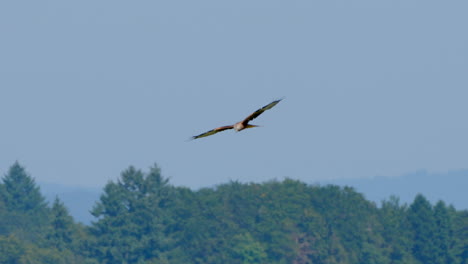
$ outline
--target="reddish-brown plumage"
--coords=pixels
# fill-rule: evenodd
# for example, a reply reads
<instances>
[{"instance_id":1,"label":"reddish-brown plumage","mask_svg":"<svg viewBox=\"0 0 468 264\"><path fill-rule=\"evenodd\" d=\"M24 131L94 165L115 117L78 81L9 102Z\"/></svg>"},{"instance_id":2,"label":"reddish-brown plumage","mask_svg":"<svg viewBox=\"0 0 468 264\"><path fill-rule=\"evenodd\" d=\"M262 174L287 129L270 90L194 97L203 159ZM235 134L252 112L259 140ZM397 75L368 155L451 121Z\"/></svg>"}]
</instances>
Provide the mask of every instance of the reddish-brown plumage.
<instances>
[{"instance_id":1,"label":"reddish-brown plumage","mask_svg":"<svg viewBox=\"0 0 468 264\"><path fill-rule=\"evenodd\" d=\"M267 105L255 111L242 121L238 122L233 125L224 126L216 128L196 136L193 136L192 139L195 139L212 135L225 130L231 129L235 129L236 131L240 131L244 129L249 128L256 127L256 125L254 125L248 124L248 122L256 118L265 111L270 109L280 102L283 99L279 99L274 101Z\"/></svg>"}]
</instances>

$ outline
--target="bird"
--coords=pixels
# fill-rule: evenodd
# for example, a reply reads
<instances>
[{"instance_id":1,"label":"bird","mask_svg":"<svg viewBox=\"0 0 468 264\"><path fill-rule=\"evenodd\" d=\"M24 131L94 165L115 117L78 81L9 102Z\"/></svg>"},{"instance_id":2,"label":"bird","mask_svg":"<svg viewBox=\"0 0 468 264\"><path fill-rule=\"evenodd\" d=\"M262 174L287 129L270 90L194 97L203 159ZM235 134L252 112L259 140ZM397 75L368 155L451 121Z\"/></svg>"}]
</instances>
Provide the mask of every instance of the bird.
<instances>
[{"instance_id":1,"label":"bird","mask_svg":"<svg viewBox=\"0 0 468 264\"><path fill-rule=\"evenodd\" d=\"M283 98L274 101L268 104L257 110L251 114L243 120L232 125L228 125L219 127L213 129L198 135L191 137L192 140L213 135L219 132L227 130L232 129L236 130L237 132L248 128L258 127L258 125L255 125L249 124L250 121L256 118L263 113L263 112L272 108L282 100L283 100Z\"/></svg>"}]
</instances>

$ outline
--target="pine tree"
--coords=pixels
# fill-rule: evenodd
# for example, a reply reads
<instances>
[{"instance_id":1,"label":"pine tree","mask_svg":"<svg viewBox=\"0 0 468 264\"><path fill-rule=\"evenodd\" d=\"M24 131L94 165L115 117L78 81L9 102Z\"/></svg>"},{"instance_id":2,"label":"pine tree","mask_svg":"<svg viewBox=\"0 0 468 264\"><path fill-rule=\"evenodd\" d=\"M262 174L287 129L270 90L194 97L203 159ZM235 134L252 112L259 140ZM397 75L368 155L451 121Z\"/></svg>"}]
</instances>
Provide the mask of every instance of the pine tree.
<instances>
[{"instance_id":1,"label":"pine tree","mask_svg":"<svg viewBox=\"0 0 468 264\"><path fill-rule=\"evenodd\" d=\"M435 235L435 245L437 249L436 256L436 264L445 264L454 263L455 261L451 247L453 243L453 225L451 216L448 208L443 201L439 201L434 208L434 215L436 223L437 229Z\"/></svg>"},{"instance_id":2,"label":"pine tree","mask_svg":"<svg viewBox=\"0 0 468 264\"><path fill-rule=\"evenodd\" d=\"M105 186L104 193L94 208L91 213L98 218L97 222L93 223L92 230L97 237L97 250L96 254L99 260L105 263L139 263L143 261L159 260L164 261L167 257L165 253L170 249L172 239L166 235L166 229L170 222L167 216L172 199L172 187L168 185L168 180L162 177L158 166L150 167L150 172L146 174L132 167L124 171L117 183L111 182Z\"/></svg>"},{"instance_id":3,"label":"pine tree","mask_svg":"<svg viewBox=\"0 0 468 264\"><path fill-rule=\"evenodd\" d=\"M2 191L2 197L8 209L12 211L27 213L32 213L45 212L47 208L47 204L33 178L28 175L23 167L16 161L10 168L7 174L3 179L4 187Z\"/></svg>"},{"instance_id":4,"label":"pine tree","mask_svg":"<svg viewBox=\"0 0 468 264\"><path fill-rule=\"evenodd\" d=\"M16 161L10 168L8 172L3 179L3 183L0 195L7 212L5 219L7 221L5 229L7 233L15 233L18 238L36 241L40 238L47 225L49 209L46 202L33 178L27 174L24 168Z\"/></svg>"},{"instance_id":5,"label":"pine tree","mask_svg":"<svg viewBox=\"0 0 468 264\"><path fill-rule=\"evenodd\" d=\"M416 259L425 264L435 264L437 248L435 244L435 239L434 235L436 232L437 227L435 223L433 209L429 201L422 195L418 194L410 207L408 213L408 217L413 233L413 245L412 252Z\"/></svg>"},{"instance_id":6,"label":"pine tree","mask_svg":"<svg viewBox=\"0 0 468 264\"><path fill-rule=\"evenodd\" d=\"M58 197L56 197L52 206L51 211L51 222L49 230L47 236L48 243L52 246L59 250L70 249L74 240L74 224L73 219L70 215L67 208L63 204Z\"/></svg>"},{"instance_id":7,"label":"pine tree","mask_svg":"<svg viewBox=\"0 0 468 264\"><path fill-rule=\"evenodd\" d=\"M455 242L453 248L454 255L456 256L457 260L458 261L454 263L468 264L468 210L460 211L455 213L453 208L451 208L452 213L454 216L454 238Z\"/></svg>"},{"instance_id":8,"label":"pine tree","mask_svg":"<svg viewBox=\"0 0 468 264\"><path fill-rule=\"evenodd\" d=\"M387 253L392 264L407 264L414 263L411 250L412 250L412 233L406 217L408 207L405 205L400 205L399 199L395 196L391 196L389 200L383 201L380 211L380 223L382 226L382 235L385 242L384 246L388 252Z\"/></svg>"}]
</instances>

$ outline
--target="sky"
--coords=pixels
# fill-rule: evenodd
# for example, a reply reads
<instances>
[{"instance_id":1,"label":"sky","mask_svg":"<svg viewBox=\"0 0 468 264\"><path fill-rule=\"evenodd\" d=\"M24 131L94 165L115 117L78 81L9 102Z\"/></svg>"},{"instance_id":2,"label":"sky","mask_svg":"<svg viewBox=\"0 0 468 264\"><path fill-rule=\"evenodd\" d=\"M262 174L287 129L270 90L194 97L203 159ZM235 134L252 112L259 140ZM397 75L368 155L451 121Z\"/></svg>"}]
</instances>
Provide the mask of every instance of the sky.
<instances>
[{"instance_id":1,"label":"sky","mask_svg":"<svg viewBox=\"0 0 468 264\"><path fill-rule=\"evenodd\" d=\"M328 179L397 176L421 170L438 173L468 168L468 66L467 1L396 0L392 1L357 0L311 1L242 0L234 1L114 1L70 1L48 0L44 1L0 1L0 172L3 176L16 160L39 182L102 188L108 182L117 180L122 171L132 165L146 171L156 163L173 184L193 188L208 187L229 181L260 182L288 177L310 183ZM238 132L228 131L208 137L190 141L190 137L219 126L233 124L273 100L285 97L282 102L253 121L261 127Z\"/></svg>"}]
</instances>

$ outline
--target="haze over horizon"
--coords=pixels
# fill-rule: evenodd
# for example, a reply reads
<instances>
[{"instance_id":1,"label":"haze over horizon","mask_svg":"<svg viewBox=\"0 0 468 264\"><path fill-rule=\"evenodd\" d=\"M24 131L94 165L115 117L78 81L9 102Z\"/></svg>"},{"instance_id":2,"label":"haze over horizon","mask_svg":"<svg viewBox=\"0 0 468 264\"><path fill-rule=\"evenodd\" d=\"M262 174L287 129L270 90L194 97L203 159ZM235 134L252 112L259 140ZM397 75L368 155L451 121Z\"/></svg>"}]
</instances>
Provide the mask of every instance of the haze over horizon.
<instances>
[{"instance_id":1,"label":"haze over horizon","mask_svg":"<svg viewBox=\"0 0 468 264\"><path fill-rule=\"evenodd\" d=\"M95 1L66 2L53 0L45 2L23 2L5 1L0 4L0 118L3 128L0 132L0 173L4 174L15 161L19 161L37 181L67 185L100 188L130 165L144 170L156 162L174 185L196 188L216 185L231 180L260 182L287 177L307 182L346 178L366 178L378 176L397 176L421 170L438 173L468 169L468 124L465 120L468 112L468 36L466 32L468 2L408 1L377 2L368 0L311 2L251 1L222 2L212 1L153 2ZM186 143L187 138L218 126L235 123L265 104L284 96L282 102L256 119L254 123L262 126L237 133L227 131Z\"/></svg>"},{"instance_id":2,"label":"haze over horizon","mask_svg":"<svg viewBox=\"0 0 468 264\"><path fill-rule=\"evenodd\" d=\"M380 208L382 201L387 201L393 196L399 199L401 205L411 205L418 194L422 194L434 205L441 200L446 204L454 206L458 210L468 210L468 201L466 198L466 187L468 184L468 170L454 171L445 174L430 174L425 171L420 171L396 177L391 177L355 178L324 180L313 182L304 182L309 185L319 185L323 186L329 184L352 187L358 192L364 195L366 199L373 202ZM73 217L78 221L89 225L95 219L89 212L99 199L105 188L88 188L73 186L66 186L53 183L48 183L40 182L37 184L41 187L41 191L51 204L57 196L64 202ZM202 188L213 188L215 189L219 186L205 186ZM194 192L198 189L191 188ZM231 182L226 182L222 184L228 184ZM262 181L260 184L267 183ZM280 181L284 179L276 179ZM171 181L168 182L173 185Z\"/></svg>"}]
</instances>

